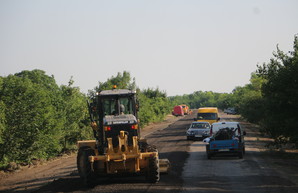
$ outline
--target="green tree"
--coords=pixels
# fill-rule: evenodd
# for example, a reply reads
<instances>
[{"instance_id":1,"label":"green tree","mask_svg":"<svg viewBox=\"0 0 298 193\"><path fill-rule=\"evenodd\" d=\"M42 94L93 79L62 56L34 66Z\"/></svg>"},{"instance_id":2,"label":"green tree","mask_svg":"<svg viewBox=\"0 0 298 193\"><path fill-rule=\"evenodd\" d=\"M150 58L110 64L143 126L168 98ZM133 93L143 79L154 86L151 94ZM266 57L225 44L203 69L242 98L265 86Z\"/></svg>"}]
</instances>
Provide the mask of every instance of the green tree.
<instances>
[{"instance_id":1,"label":"green tree","mask_svg":"<svg viewBox=\"0 0 298 193\"><path fill-rule=\"evenodd\" d=\"M216 106L221 109L225 109L231 107L235 107L235 103L234 105L232 98L232 94L230 93L217 93L219 94L217 98L217 104Z\"/></svg>"},{"instance_id":2,"label":"green tree","mask_svg":"<svg viewBox=\"0 0 298 193\"><path fill-rule=\"evenodd\" d=\"M60 134L59 127L59 121L56 116L55 109L52 104L51 94L49 90L45 89L39 84L32 82L29 78L16 75L10 75L4 79L1 91L0 92L1 99L7 108L5 108L6 128L2 136L3 143L2 143L0 148L1 153L0 154L1 160L8 160L17 162L24 161L29 161L33 158L45 158L53 155L60 151L59 144L59 138Z\"/></svg>"},{"instance_id":3,"label":"green tree","mask_svg":"<svg viewBox=\"0 0 298 193\"><path fill-rule=\"evenodd\" d=\"M263 100L261 91L261 87L265 81L265 79L261 77L256 75L256 73L252 73L251 76L250 83L242 87L236 87L233 91L232 100L234 105L233 106L237 108L241 115L250 122L255 123L259 123L263 118L263 109L264 111Z\"/></svg>"},{"instance_id":4,"label":"green tree","mask_svg":"<svg viewBox=\"0 0 298 193\"><path fill-rule=\"evenodd\" d=\"M5 130L6 126L5 125L6 120L5 115L5 110L6 108L4 103L1 99L0 97L0 144L3 144L4 140L3 142L3 134ZM1 78L0 76L0 90L2 90L3 80L2 76Z\"/></svg>"},{"instance_id":5,"label":"green tree","mask_svg":"<svg viewBox=\"0 0 298 193\"><path fill-rule=\"evenodd\" d=\"M99 82L99 86L94 90L98 91L105 90L109 90L113 88L114 85L116 85L118 89L128 89L135 90L135 80L134 78L132 83L131 81L131 77L129 72L125 71L123 71L123 73L118 72L117 76L112 76L111 78L104 82Z\"/></svg>"},{"instance_id":6,"label":"green tree","mask_svg":"<svg viewBox=\"0 0 298 193\"><path fill-rule=\"evenodd\" d=\"M262 95L264 99L265 110L264 111L264 119L261 123L266 130L275 140L277 144L286 143L295 143L298 148L298 131L297 127L298 123L298 75L297 77L298 69L298 36L295 36L294 41L293 51L287 54L282 51L277 47L277 51L274 55L274 59L273 57L268 64L263 64L263 66L258 66L258 75L266 80L262 87Z\"/></svg>"},{"instance_id":7,"label":"green tree","mask_svg":"<svg viewBox=\"0 0 298 193\"><path fill-rule=\"evenodd\" d=\"M139 116L141 123L141 127L143 127L148 124L152 122L158 122L163 120L167 114L169 114L171 110L171 104L167 97L165 92L161 92L158 88L154 90L155 89L149 89L149 88L144 90L144 92L139 92L138 95L140 105Z\"/></svg>"},{"instance_id":8,"label":"green tree","mask_svg":"<svg viewBox=\"0 0 298 193\"><path fill-rule=\"evenodd\" d=\"M153 89L154 88L150 88L142 90L142 92L146 97L154 99L152 98L166 98L167 96L166 92L164 91L160 91L159 88Z\"/></svg>"},{"instance_id":9,"label":"green tree","mask_svg":"<svg viewBox=\"0 0 298 193\"><path fill-rule=\"evenodd\" d=\"M66 150L75 144L79 140L91 137L91 130L86 128L88 124L86 120L88 117L88 112L86 103L87 97L82 93L80 91L78 87L73 87L74 80L71 78L68 85L63 85L60 87L62 95L63 103L63 122L61 142L63 146L63 150ZM69 147L67 146L72 145Z\"/></svg>"},{"instance_id":10,"label":"green tree","mask_svg":"<svg viewBox=\"0 0 298 193\"><path fill-rule=\"evenodd\" d=\"M0 144L3 144L4 140L3 142L3 133L4 133L6 128L5 124L6 120L5 115L5 110L6 108L4 103L2 102L4 101L0 101Z\"/></svg>"},{"instance_id":11,"label":"green tree","mask_svg":"<svg viewBox=\"0 0 298 193\"><path fill-rule=\"evenodd\" d=\"M75 144L77 140L89 138L91 131L83 128L87 127L86 115L86 99L85 95L81 93L77 87L73 87L73 79L70 80L68 86L58 86L53 76L48 76L43 70L33 70L31 71L24 71L5 77L0 77L0 168L6 165L10 162L29 162L33 159L46 159L55 156Z\"/></svg>"}]
</instances>

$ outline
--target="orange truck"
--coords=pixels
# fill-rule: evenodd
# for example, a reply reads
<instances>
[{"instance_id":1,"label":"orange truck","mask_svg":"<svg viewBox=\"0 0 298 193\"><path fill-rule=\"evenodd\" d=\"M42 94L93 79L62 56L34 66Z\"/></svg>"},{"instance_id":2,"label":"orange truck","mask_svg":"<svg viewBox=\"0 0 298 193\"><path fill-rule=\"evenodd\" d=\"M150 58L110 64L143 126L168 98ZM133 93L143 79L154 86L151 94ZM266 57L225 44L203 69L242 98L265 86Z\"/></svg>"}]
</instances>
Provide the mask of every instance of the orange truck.
<instances>
[{"instance_id":1,"label":"orange truck","mask_svg":"<svg viewBox=\"0 0 298 193\"><path fill-rule=\"evenodd\" d=\"M186 115L190 114L190 110L188 106L186 104L182 104L179 106L182 106L184 114Z\"/></svg>"}]
</instances>

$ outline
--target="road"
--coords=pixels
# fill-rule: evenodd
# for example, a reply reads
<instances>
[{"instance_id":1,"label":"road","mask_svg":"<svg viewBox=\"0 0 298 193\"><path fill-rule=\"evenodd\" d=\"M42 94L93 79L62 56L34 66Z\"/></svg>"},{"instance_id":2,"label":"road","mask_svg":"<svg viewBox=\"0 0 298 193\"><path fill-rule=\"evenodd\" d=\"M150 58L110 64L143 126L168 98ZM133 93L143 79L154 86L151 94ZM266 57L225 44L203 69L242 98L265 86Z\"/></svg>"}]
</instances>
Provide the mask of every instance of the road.
<instances>
[{"instance_id":1,"label":"road","mask_svg":"<svg viewBox=\"0 0 298 193\"><path fill-rule=\"evenodd\" d=\"M247 132L246 143L246 153L243 160L236 157L229 157L225 156L213 158L210 160L206 159L205 146L204 142L197 141L191 144L189 152L190 154L183 169L183 173L182 178L184 179L183 190L184 193L193 192L239 192L243 193L260 192L260 193L267 192L273 193L274 192L298 192L298 188L297 184L289 179L287 174L285 174L277 170L272 161L265 156L263 150L259 147L264 147L265 143L259 141L261 137L257 140L250 140L255 138L256 133L252 129L250 124L241 123L242 125ZM236 121L232 118L225 118L224 121ZM262 139L266 142L266 137Z\"/></svg>"},{"instance_id":2,"label":"road","mask_svg":"<svg viewBox=\"0 0 298 193\"><path fill-rule=\"evenodd\" d=\"M143 176L128 177L108 178L99 179L93 187L86 187L82 184L77 172L75 164L75 156L63 159L57 162L51 169L43 170L34 173L37 177L27 183L19 183L9 186L9 189L0 189L4 192L34 192L38 193L51 192L89 192L112 193L116 192L131 193L147 193L156 192L171 193L222 192L255 192L259 193L268 192L298 192L298 166L295 160L291 159L285 159L277 156L273 157L265 152L264 143L270 139L261 136L258 132L256 126L243 122L241 124L247 132L246 141L246 153L243 160L236 157L215 157L208 161L205 151L205 144L201 141L193 141L187 140L185 135L186 129L193 120L194 115L189 115L181 118L172 118L171 121L145 129L143 134L150 144L156 145L159 151L160 158L168 158L171 163L171 169L169 173L161 176L160 182L156 184L147 183ZM220 114L222 121L239 121L238 116L232 115ZM7 183L12 181L12 177L7 178ZM19 175L27 175L25 171ZM52 176L46 173L52 171ZM0 187L5 185L0 183ZM43 176L39 178L38 175Z\"/></svg>"}]
</instances>

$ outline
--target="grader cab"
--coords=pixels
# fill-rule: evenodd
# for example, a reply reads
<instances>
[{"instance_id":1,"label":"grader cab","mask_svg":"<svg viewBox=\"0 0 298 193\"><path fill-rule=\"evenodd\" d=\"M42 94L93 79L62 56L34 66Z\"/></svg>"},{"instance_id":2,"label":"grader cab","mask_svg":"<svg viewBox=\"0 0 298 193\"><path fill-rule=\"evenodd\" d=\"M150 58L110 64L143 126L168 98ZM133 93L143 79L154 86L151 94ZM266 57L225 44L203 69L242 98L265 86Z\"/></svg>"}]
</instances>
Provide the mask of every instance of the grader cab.
<instances>
[{"instance_id":1,"label":"grader cab","mask_svg":"<svg viewBox=\"0 0 298 193\"><path fill-rule=\"evenodd\" d=\"M147 180L151 183L155 183L159 181L160 177L160 164L163 171L167 171L168 165L168 160L160 160L159 158L157 149L147 143L145 139L140 139L140 132L138 116L138 105L135 91L124 89L114 89L112 90L105 90L98 93L91 103L88 102L88 105L90 117L95 140L78 141L78 148L77 165L80 177L81 177L87 185L98 177L102 176L122 174L132 174L132 173L145 175Z\"/></svg>"}]
</instances>

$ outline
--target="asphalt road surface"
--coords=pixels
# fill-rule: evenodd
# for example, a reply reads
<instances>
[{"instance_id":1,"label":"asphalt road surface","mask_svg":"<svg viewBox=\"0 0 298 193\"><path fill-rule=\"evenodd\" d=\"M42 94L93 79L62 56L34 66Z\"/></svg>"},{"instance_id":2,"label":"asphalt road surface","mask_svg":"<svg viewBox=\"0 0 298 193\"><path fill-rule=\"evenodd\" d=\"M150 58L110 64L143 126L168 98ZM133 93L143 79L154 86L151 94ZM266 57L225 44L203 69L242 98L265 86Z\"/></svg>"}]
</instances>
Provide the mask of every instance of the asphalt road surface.
<instances>
[{"instance_id":1,"label":"asphalt road surface","mask_svg":"<svg viewBox=\"0 0 298 193\"><path fill-rule=\"evenodd\" d=\"M64 172L55 177L54 181L44 184L36 189L32 190L37 193L52 192L78 192L123 193L149 193L153 192L174 193L189 193L206 192L211 193L234 192L255 192L259 193L268 192L298 192L298 166L289 166L290 164L281 165L285 162L280 158L272 158L263 152L264 142L267 138L262 138L251 124L241 122L243 127L247 131L246 142L246 152L244 159L228 156L214 157L210 160L207 159L205 148L205 143L201 141L186 140L185 132L187 128L193 120L194 115L189 115L181 118L175 118L173 123L147 130L143 134L150 144L154 144L158 148L160 157L169 159L171 164L171 169L169 173L161 176L159 183L153 184L148 183L143 176L107 178L98 179L96 184L91 187L85 187L81 181L76 170L74 161L68 166L70 173ZM221 121L238 121L237 116L231 115L221 114ZM14 188L10 190L3 190L7 192L33 192L28 190ZM73 157L69 159L75 159L75 155Z\"/></svg>"}]
</instances>

